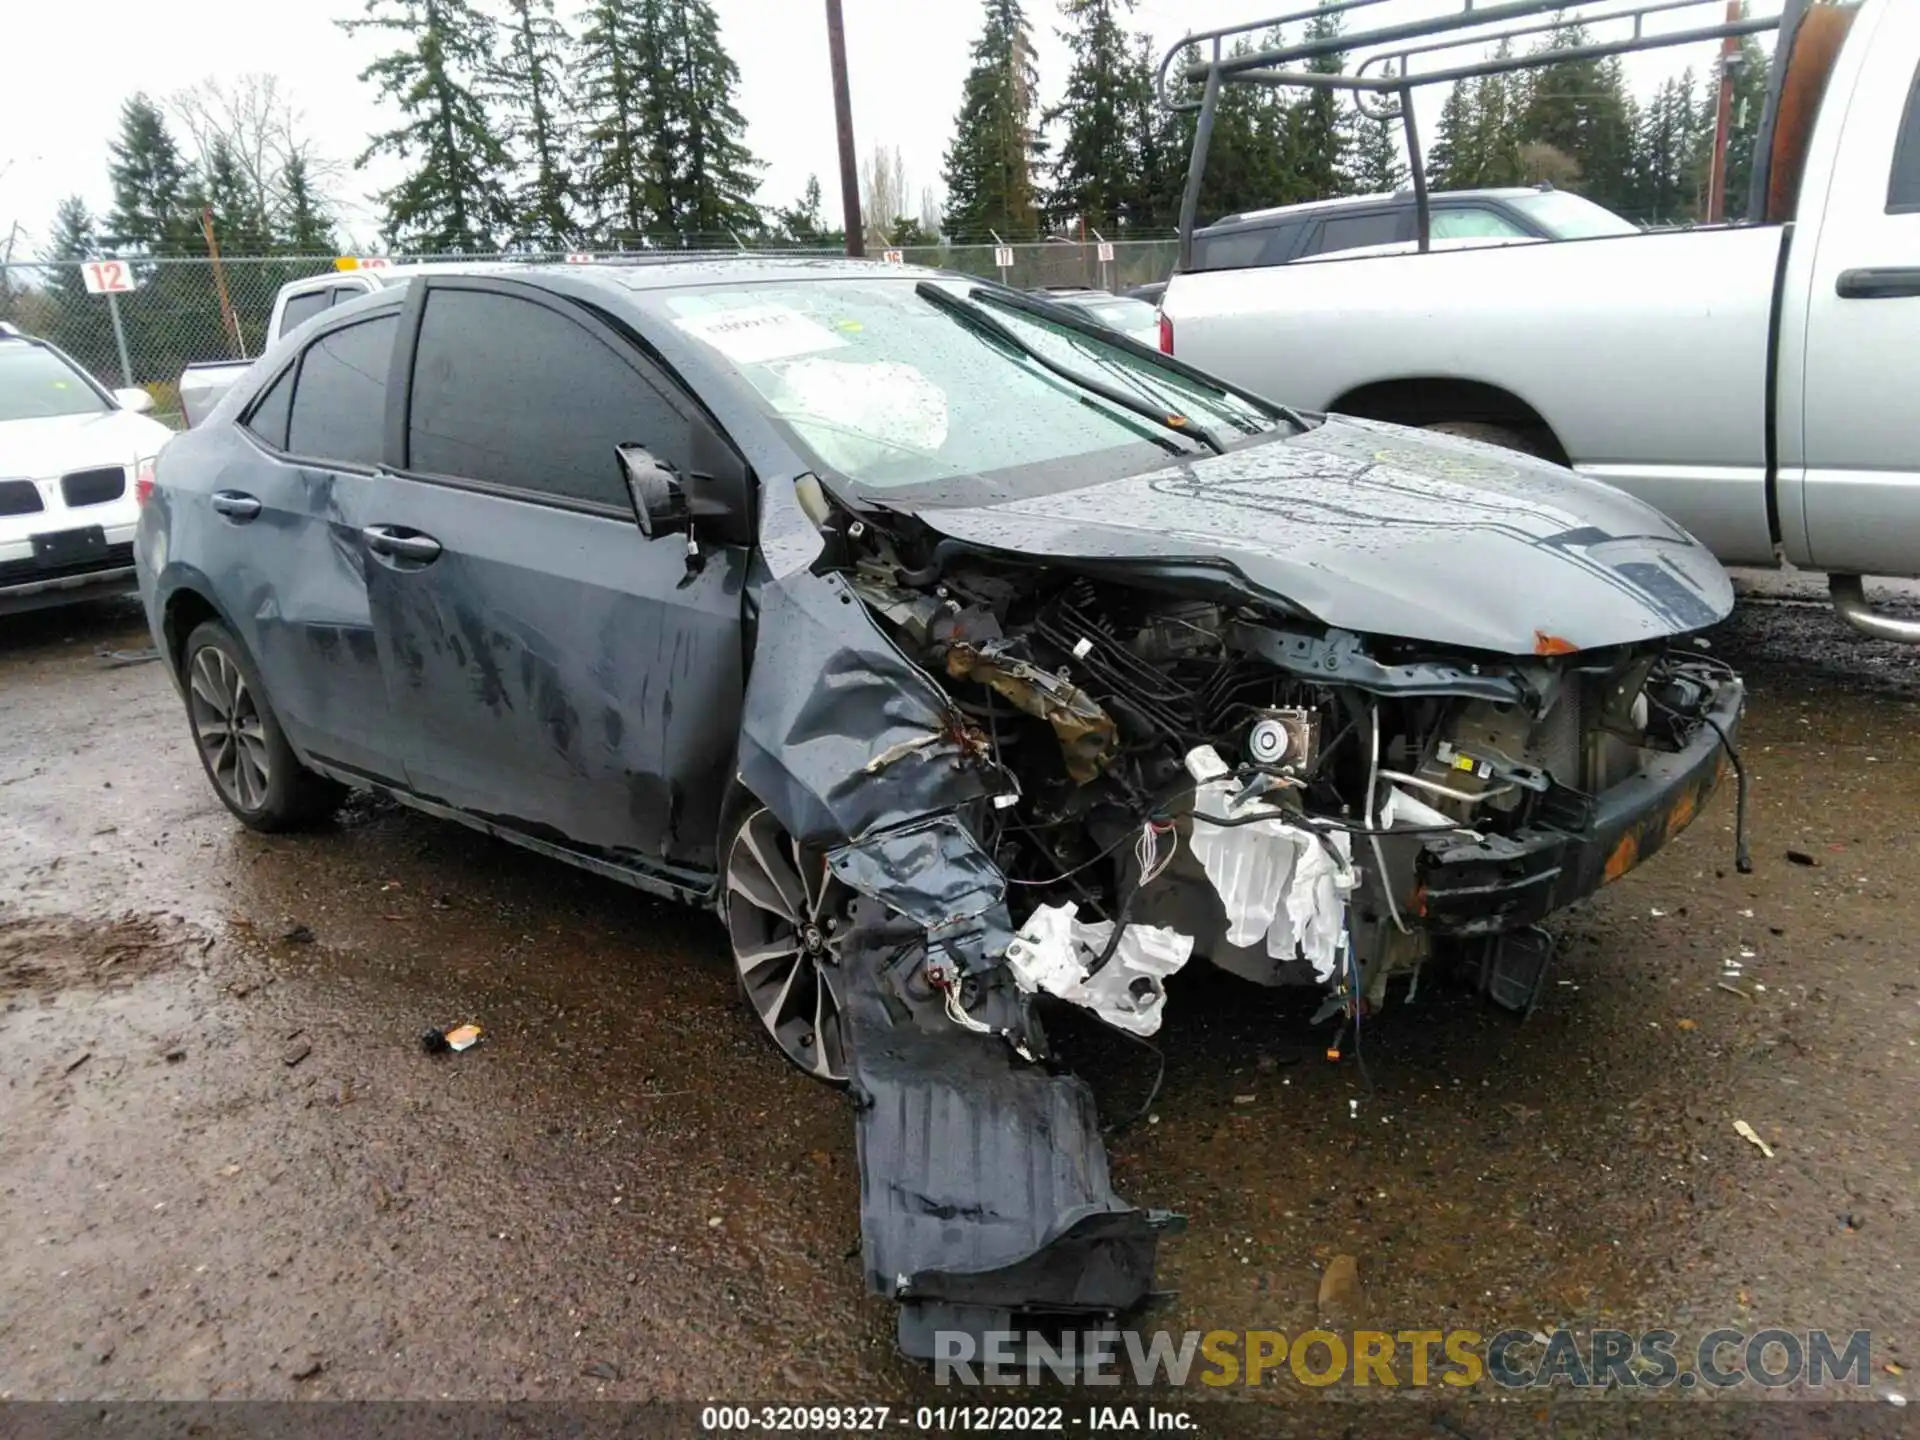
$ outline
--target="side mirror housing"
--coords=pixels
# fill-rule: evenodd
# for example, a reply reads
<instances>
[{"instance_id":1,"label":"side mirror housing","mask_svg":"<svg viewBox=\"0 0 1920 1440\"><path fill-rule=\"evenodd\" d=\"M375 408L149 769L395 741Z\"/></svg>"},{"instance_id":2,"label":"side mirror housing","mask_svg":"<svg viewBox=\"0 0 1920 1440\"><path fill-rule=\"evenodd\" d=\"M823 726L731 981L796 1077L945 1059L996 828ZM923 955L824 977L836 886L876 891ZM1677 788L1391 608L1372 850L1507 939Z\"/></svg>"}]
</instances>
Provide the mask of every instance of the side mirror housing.
<instances>
[{"instance_id":1,"label":"side mirror housing","mask_svg":"<svg viewBox=\"0 0 1920 1440\"><path fill-rule=\"evenodd\" d=\"M616 451L637 523L643 534L649 539L689 528L692 516L680 478L673 469L640 445L621 445Z\"/></svg>"},{"instance_id":2,"label":"side mirror housing","mask_svg":"<svg viewBox=\"0 0 1920 1440\"><path fill-rule=\"evenodd\" d=\"M111 394L121 409L138 414L150 413L154 407L154 402L150 393L143 388L137 387L124 387L115 389Z\"/></svg>"},{"instance_id":3,"label":"side mirror housing","mask_svg":"<svg viewBox=\"0 0 1920 1440\"><path fill-rule=\"evenodd\" d=\"M703 417L690 421L690 471L686 486L687 503L703 539L719 545L746 547L754 542L754 488L751 473L740 455Z\"/></svg>"}]
</instances>

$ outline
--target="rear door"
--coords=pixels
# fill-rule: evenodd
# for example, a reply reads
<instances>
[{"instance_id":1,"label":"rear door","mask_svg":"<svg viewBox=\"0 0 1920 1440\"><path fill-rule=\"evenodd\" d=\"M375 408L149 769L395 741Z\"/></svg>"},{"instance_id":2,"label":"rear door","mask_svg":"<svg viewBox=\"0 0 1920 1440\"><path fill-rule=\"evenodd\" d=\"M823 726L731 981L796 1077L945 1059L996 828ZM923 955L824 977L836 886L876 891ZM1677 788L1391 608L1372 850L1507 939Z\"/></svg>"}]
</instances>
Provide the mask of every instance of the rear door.
<instances>
[{"instance_id":1,"label":"rear door","mask_svg":"<svg viewBox=\"0 0 1920 1440\"><path fill-rule=\"evenodd\" d=\"M369 608L363 528L383 451L389 373L400 329L398 305L324 329L263 391L239 422L259 453L256 460L216 477L207 568L261 671L272 705L300 750L377 778L398 781L402 774L394 741L383 669Z\"/></svg>"},{"instance_id":2,"label":"rear door","mask_svg":"<svg viewBox=\"0 0 1920 1440\"><path fill-rule=\"evenodd\" d=\"M1413 238L1413 212L1409 207L1388 206L1367 209L1330 212L1313 227L1298 257L1303 258L1406 241Z\"/></svg>"},{"instance_id":3,"label":"rear door","mask_svg":"<svg viewBox=\"0 0 1920 1440\"><path fill-rule=\"evenodd\" d=\"M742 596L746 551L709 546L695 565L683 534L644 538L635 522L614 448L641 444L686 476L691 466L692 404L623 337L584 309L516 281L445 276L417 285L409 298L410 382L392 417L402 467L383 478L374 520L376 553L370 572L374 610L393 658L393 696L411 787L422 796L557 843L656 869L711 870L720 799L733 762L743 690Z\"/></svg>"},{"instance_id":4,"label":"rear door","mask_svg":"<svg viewBox=\"0 0 1920 1440\"><path fill-rule=\"evenodd\" d=\"M1844 99L1843 119L1822 115L1800 209L1820 216L1817 232L1805 225L1796 237L1781 345L1781 430L1783 530L1790 558L1797 563L1848 573L1910 575L1920 571L1920 433L1914 415L1920 392L1920 5L1886 4L1850 39L1828 88L1827 109ZM1800 516L1791 513L1795 459L1805 464ZM1804 341L1796 354L1791 319L1804 315ZM1804 545L1796 544L1795 518L1804 523ZM1831 178L1821 194L1815 187L1822 173Z\"/></svg>"}]
</instances>

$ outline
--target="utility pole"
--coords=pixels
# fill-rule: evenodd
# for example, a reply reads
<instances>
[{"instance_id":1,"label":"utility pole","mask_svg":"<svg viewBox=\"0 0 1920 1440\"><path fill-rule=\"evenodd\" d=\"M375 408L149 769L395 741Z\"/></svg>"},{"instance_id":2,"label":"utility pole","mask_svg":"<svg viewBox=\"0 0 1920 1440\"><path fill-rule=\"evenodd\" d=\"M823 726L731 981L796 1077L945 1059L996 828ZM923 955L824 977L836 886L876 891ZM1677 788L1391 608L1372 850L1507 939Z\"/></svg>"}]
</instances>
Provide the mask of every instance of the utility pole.
<instances>
[{"instance_id":1,"label":"utility pole","mask_svg":"<svg viewBox=\"0 0 1920 1440\"><path fill-rule=\"evenodd\" d=\"M1730 138L1734 74L1740 54L1740 39L1730 34L1723 40L1715 133L1708 184L1706 224L1720 224L1725 218L1727 178L1727 154ZM1736 22L1743 18L1742 0L1727 0L1727 21Z\"/></svg>"},{"instance_id":2,"label":"utility pole","mask_svg":"<svg viewBox=\"0 0 1920 1440\"><path fill-rule=\"evenodd\" d=\"M863 257L865 252L851 109L841 0L825 0L835 108L846 252L849 257Z\"/></svg>"}]
</instances>

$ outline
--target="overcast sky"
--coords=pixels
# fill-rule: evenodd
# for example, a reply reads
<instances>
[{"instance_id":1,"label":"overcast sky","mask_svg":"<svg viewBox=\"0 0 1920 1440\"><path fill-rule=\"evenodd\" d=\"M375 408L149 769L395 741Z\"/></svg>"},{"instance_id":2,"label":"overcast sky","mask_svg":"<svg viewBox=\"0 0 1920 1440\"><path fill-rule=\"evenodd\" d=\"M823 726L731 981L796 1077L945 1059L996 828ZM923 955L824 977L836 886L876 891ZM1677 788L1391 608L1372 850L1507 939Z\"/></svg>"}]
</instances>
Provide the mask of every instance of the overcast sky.
<instances>
[{"instance_id":1,"label":"overcast sky","mask_svg":"<svg viewBox=\"0 0 1920 1440\"><path fill-rule=\"evenodd\" d=\"M139 89L161 98L210 76L271 71L288 88L322 150L336 160L352 161L369 133L391 122L356 75L382 46L377 31L348 36L331 22L363 13L360 0L91 0L73 9L41 0L0 0L0 31L8 61L0 76L0 253L14 224L22 227L14 258L26 258L45 240L54 206L65 194L80 193L98 214L111 207L105 158L123 97ZM844 0L856 139L863 156L877 142L901 147L914 194L937 181L982 11L978 0ZM748 143L765 165L761 200L768 205L791 203L813 172L821 178L830 220L839 215L823 0L715 0L725 40L741 69L740 107L748 120ZM1185 33L1304 7L1304 0L1139 0L1132 23L1167 44ZM1025 0L1039 52L1043 97L1057 96L1069 65L1053 0ZM339 187L340 209L351 234L370 240L378 217L369 195L393 179L393 170L347 171ZM1629 79L1642 95L1668 72L1712 65L1711 46L1658 52L1629 60ZM1379 17L1394 21L1458 8L1461 0L1386 0ZM1719 0L1703 0L1699 9L1659 18L1668 30L1719 14ZM1618 8L1624 0L1588 0L1594 14ZM1778 12L1780 0L1757 0L1756 12Z\"/></svg>"}]
</instances>

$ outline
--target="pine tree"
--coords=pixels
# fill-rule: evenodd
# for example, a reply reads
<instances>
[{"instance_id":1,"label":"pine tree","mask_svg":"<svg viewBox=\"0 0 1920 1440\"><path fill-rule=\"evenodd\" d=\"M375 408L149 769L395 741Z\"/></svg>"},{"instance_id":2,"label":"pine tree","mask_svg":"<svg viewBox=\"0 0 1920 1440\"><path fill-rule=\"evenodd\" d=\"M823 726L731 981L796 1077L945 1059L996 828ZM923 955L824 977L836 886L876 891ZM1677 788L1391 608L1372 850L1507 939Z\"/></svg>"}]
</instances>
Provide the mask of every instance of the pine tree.
<instances>
[{"instance_id":1,"label":"pine tree","mask_svg":"<svg viewBox=\"0 0 1920 1440\"><path fill-rule=\"evenodd\" d=\"M943 220L946 233L957 241L983 241L995 233L1007 241L1030 240L1039 234L1039 215L1033 170L1045 151L1035 132L1034 115L1038 78L1029 26L1019 0L984 0L985 24L971 51L972 67L965 81L953 139L946 154L942 177L948 196Z\"/></svg>"},{"instance_id":2,"label":"pine tree","mask_svg":"<svg viewBox=\"0 0 1920 1440\"><path fill-rule=\"evenodd\" d=\"M1315 88L1290 107L1288 126L1290 187L1300 199L1328 198L1340 193L1348 137L1339 96L1332 89ZM1330 40L1342 34L1342 16L1327 11L1328 0L1321 0L1321 11L1309 22L1305 34L1309 41ZM1336 75L1344 72L1346 56L1338 52L1309 58L1305 68L1317 74Z\"/></svg>"},{"instance_id":3,"label":"pine tree","mask_svg":"<svg viewBox=\"0 0 1920 1440\"><path fill-rule=\"evenodd\" d=\"M1483 159L1480 150L1481 129L1472 91L1464 81L1456 81L1451 87L1442 109L1435 138L1425 157L1430 188L1437 191L1476 188L1481 182Z\"/></svg>"},{"instance_id":4,"label":"pine tree","mask_svg":"<svg viewBox=\"0 0 1920 1440\"><path fill-rule=\"evenodd\" d=\"M1115 230L1137 185L1138 161L1124 120L1132 77L1128 43L1117 14L1131 0L1065 0L1061 12L1074 28L1059 32L1074 56L1061 103L1043 116L1047 124L1064 121L1064 135L1052 167L1053 184L1047 205L1056 225L1077 217L1085 226L1105 232Z\"/></svg>"},{"instance_id":5,"label":"pine tree","mask_svg":"<svg viewBox=\"0 0 1920 1440\"><path fill-rule=\"evenodd\" d=\"M1580 191L1603 205L1631 204L1632 178L1632 140L1638 125L1635 107L1625 88L1623 71L1617 59L1605 61L1582 60L1554 63L1536 72L1518 129L1523 145L1549 147L1577 167ZM1543 54L1588 44L1585 28L1577 23L1558 27L1548 39Z\"/></svg>"},{"instance_id":6,"label":"pine tree","mask_svg":"<svg viewBox=\"0 0 1920 1440\"><path fill-rule=\"evenodd\" d=\"M261 207L257 192L241 168L228 142L222 137L215 137L208 149L204 182L206 207L210 210L214 235L222 252L227 255L246 256L266 254L271 248L268 219Z\"/></svg>"},{"instance_id":7,"label":"pine tree","mask_svg":"<svg viewBox=\"0 0 1920 1440\"><path fill-rule=\"evenodd\" d=\"M570 39L553 13L553 0L507 0L507 44L504 60L489 76L494 98L505 119L505 141L518 175L510 195L512 211L511 240L546 249L560 249L570 244L577 230L571 207L570 130L565 112L565 54Z\"/></svg>"},{"instance_id":8,"label":"pine tree","mask_svg":"<svg viewBox=\"0 0 1920 1440\"><path fill-rule=\"evenodd\" d=\"M1125 225L1136 230L1167 229L1177 225L1180 188L1184 180L1185 153L1174 154L1173 117L1158 102L1154 86L1156 58L1151 36L1144 34L1133 36L1122 88L1120 122L1134 169L1120 208Z\"/></svg>"},{"instance_id":9,"label":"pine tree","mask_svg":"<svg viewBox=\"0 0 1920 1440\"><path fill-rule=\"evenodd\" d=\"M497 41L496 23L466 0L366 0L368 19L335 22L351 33L369 28L391 33L400 43L361 72L359 79L376 83L381 98L393 100L405 118L404 124L374 136L355 164L360 167L377 154L391 154L413 163L413 172L380 197L386 208L384 230L390 243L419 251L490 251L511 226L512 213L501 181L510 163L475 86L487 74Z\"/></svg>"},{"instance_id":10,"label":"pine tree","mask_svg":"<svg viewBox=\"0 0 1920 1440\"><path fill-rule=\"evenodd\" d=\"M1488 187L1512 186L1521 183L1520 138L1518 128L1526 97L1525 80L1519 71L1480 77L1474 84L1471 108L1473 131L1472 151L1476 159L1477 185ZM1511 41L1502 40L1493 57L1504 61L1512 56Z\"/></svg>"},{"instance_id":11,"label":"pine tree","mask_svg":"<svg viewBox=\"0 0 1920 1440\"><path fill-rule=\"evenodd\" d=\"M103 239L111 250L157 254L182 253L199 231L193 170L183 157L160 110L144 93L137 93L123 102L120 133L110 147L109 175L114 195L114 208L107 219Z\"/></svg>"},{"instance_id":12,"label":"pine tree","mask_svg":"<svg viewBox=\"0 0 1920 1440\"><path fill-rule=\"evenodd\" d=\"M1706 213L1704 201L1705 177L1710 164L1717 123L1717 108L1722 72L1731 74L1732 108L1727 149L1724 215L1727 220L1743 220L1748 212L1753 174L1754 151L1769 78L1769 53L1753 36L1745 36L1729 70L1726 60L1717 60L1705 94L1700 124L1702 215Z\"/></svg>"},{"instance_id":13,"label":"pine tree","mask_svg":"<svg viewBox=\"0 0 1920 1440\"><path fill-rule=\"evenodd\" d=\"M279 247L287 253L298 255L324 255L335 250L333 221L325 202L313 185L307 156L297 151L286 160L280 175L274 221Z\"/></svg>"},{"instance_id":14,"label":"pine tree","mask_svg":"<svg viewBox=\"0 0 1920 1440\"><path fill-rule=\"evenodd\" d=\"M817 175L810 174L802 195L793 207L775 209L773 225L776 237L803 247L816 247L843 244L845 235L827 230L824 223L822 189Z\"/></svg>"},{"instance_id":15,"label":"pine tree","mask_svg":"<svg viewBox=\"0 0 1920 1440\"><path fill-rule=\"evenodd\" d=\"M763 220L754 199L759 165L744 142L746 123L732 99L739 82L739 69L722 42L718 19L710 0L670 0L667 28L673 133L680 139L680 151L667 183L672 226L683 235L721 239L760 229Z\"/></svg>"},{"instance_id":16,"label":"pine tree","mask_svg":"<svg viewBox=\"0 0 1920 1440\"><path fill-rule=\"evenodd\" d=\"M577 189L593 230L619 243L641 241L648 229L662 224L669 205L664 185L671 158L666 151L665 112L658 102L665 80L663 17L657 0L594 0L585 13L572 67L582 115L591 117L585 125L576 176Z\"/></svg>"},{"instance_id":17,"label":"pine tree","mask_svg":"<svg viewBox=\"0 0 1920 1440\"><path fill-rule=\"evenodd\" d=\"M1388 193L1398 190L1409 175L1401 150L1402 122L1395 118L1374 118L1355 108L1342 187L1346 193L1358 195ZM1390 96L1377 95L1369 102L1376 107L1394 104ZM1389 78L1394 74L1390 64L1383 73Z\"/></svg>"}]
</instances>

